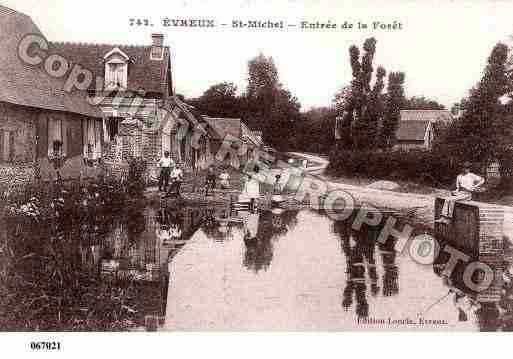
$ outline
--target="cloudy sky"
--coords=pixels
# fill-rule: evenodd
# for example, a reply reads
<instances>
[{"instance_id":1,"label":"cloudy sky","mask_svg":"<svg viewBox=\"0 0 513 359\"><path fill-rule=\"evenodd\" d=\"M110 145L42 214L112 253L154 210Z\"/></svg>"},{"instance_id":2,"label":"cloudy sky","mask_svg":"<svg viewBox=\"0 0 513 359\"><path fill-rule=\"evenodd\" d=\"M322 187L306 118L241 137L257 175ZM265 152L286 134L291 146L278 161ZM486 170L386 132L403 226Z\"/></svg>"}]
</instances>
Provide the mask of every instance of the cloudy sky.
<instances>
[{"instance_id":1,"label":"cloudy sky","mask_svg":"<svg viewBox=\"0 0 513 359\"><path fill-rule=\"evenodd\" d=\"M165 43L172 48L176 92L196 97L213 84L224 81L234 82L240 89L244 89L247 81L247 61L261 52L274 58L282 83L301 101L303 109L330 104L336 90L350 81L351 73L348 58L348 49L351 44L361 45L366 38L373 36L378 40L374 65L383 65L387 71L404 71L406 75L406 92L408 96L426 96L437 100L449 108L455 102L459 101L479 79L488 56L495 43L507 40L513 32L513 1L398 1L323 1L303 0L273 1L239 0L229 1L209 0L171 0L121 1L91 0L78 2L62 0L0 0L2 4L30 15L49 40L149 45L151 32L162 32L165 36ZM269 19L299 25L301 21L341 23L362 21L371 25L365 30L305 30L287 26L286 30L236 29L231 28L232 20L265 20ZM163 17L176 18L200 18L213 19L216 24L229 24L209 29L162 27ZM403 25L401 30L374 30L371 24L376 21L386 23L399 22ZM154 26L129 26L130 18L150 19Z\"/></svg>"}]
</instances>

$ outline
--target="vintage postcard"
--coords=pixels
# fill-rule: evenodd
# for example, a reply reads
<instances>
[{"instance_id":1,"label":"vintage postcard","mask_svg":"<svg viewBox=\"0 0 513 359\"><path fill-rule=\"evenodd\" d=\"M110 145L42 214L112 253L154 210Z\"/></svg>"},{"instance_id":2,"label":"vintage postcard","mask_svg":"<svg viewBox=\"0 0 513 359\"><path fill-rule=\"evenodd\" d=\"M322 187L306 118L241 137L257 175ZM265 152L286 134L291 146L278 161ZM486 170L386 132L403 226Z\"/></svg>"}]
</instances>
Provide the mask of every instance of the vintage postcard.
<instances>
[{"instance_id":1,"label":"vintage postcard","mask_svg":"<svg viewBox=\"0 0 513 359\"><path fill-rule=\"evenodd\" d=\"M397 331L420 332L513 331L513 8L512 1L330 1L292 0L279 2L186 0L119 1L3 0L0 6L0 332L77 332L294 331ZM60 351L61 341L30 341L31 351Z\"/></svg>"}]
</instances>

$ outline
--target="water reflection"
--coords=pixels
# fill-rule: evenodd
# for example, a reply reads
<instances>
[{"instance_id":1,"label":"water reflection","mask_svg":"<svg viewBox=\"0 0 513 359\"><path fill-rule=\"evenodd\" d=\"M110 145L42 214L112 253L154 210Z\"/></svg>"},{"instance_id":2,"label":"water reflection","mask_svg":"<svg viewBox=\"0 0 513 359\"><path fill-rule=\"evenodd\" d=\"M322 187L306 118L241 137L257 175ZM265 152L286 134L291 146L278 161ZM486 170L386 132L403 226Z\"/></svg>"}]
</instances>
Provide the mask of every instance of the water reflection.
<instances>
[{"instance_id":1,"label":"water reflection","mask_svg":"<svg viewBox=\"0 0 513 359\"><path fill-rule=\"evenodd\" d=\"M213 329L369 329L357 324L356 318L380 318L394 315L414 317L421 310L429 318L447 320L449 327L434 327L430 329L477 329L485 331L513 330L513 281L507 269L503 295L498 302L478 302L475 293L459 292L449 280L434 273L432 267L422 266L395 252L391 237L384 245L378 242L379 229L363 226L358 232L351 228L352 221L332 221L321 213L307 210L297 211L275 209L266 211L232 213L225 207L160 207L131 208L110 217L100 215L85 222L66 224L56 223L46 226L5 226L2 235L24 238L30 233L31 241L18 241L16 250L25 253L41 253L52 260L29 259L24 268L26 280L34 281L41 280L40 272L51 275L53 267L60 266L65 269L64 285L73 293L81 290L72 281L74 272L87 279L87 294L75 301L62 302L70 308L59 312L62 317L78 318L79 322L95 319L116 322L117 309L107 308L110 314L102 314L103 309L81 313L81 308L92 308L103 301L95 299L96 289L103 288L123 280L116 288L107 288L116 296L121 291L131 296L130 302L122 304L136 312L130 314L131 321L143 326L145 316L151 315L169 318L165 328ZM44 318L57 317L57 311L49 311ZM64 327L63 322L49 328L58 330Z\"/></svg>"},{"instance_id":2,"label":"water reflection","mask_svg":"<svg viewBox=\"0 0 513 359\"><path fill-rule=\"evenodd\" d=\"M273 257L273 241L277 240L282 237L297 224L297 211L284 211L280 209L276 209L269 211L256 211L242 215L243 231L243 238L245 249L243 264L246 268L256 273L261 270L266 270L271 264Z\"/></svg>"},{"instance_id":3,"label":"water reflection","mask_svg":"<svg viewBox=\"0 0 513 359\"><path fill-rule=\"evenodd\" d=\"M375 229L363 226L359 232L351 228L351 221L338 221L333 224L334 232L339 235L342 252L346 259L346 284L343 293L342 307L348 311L356 300L355 311L357 316L361 318L366 318L369 314L369 306L367 298L367 284L370 288L370 295L374 297L379 294L378 276L376 260L376 239L379 232ZM394 244L387 244L379 247L382 259L384 269L383 282L383 296L398 294L398 278L395 263L395 258L387 247Z\"/></svg>"}]
</instances>

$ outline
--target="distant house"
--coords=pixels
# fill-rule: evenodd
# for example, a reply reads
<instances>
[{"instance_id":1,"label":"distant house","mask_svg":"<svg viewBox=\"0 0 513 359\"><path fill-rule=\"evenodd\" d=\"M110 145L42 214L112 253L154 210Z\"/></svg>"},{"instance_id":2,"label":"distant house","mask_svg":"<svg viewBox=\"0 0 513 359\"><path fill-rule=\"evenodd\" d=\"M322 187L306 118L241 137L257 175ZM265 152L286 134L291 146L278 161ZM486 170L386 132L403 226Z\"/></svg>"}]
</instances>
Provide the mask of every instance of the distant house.
<instances>
[{"instance_id":1,"label":"distant house","mask_svg":"<svg viewBox=\"0 0 513 359\"><path fill-rule=\"evenodd\" d=\"M196 114L185 104L174 96L170 48L164 45L164 36L160 34L151 34L151 46L130 45L53 42L51 51L81 65L93 73L93 77L102 81L94 81L89 88L89 94L99 105L104 115L104 158L107 163L121 162L130 157L142 157L150 163L150 174L156 175L156 160L161 157L164 151L170 151L175 161L183 162L187 169L196 168L200 165L199 157L206 157L205 150L207 146L202 146L198 149L191 148L193 129L202 121L200 116ZM178 130L182 125L188 128L186 132Z\"/></svg>"},{"instance_id":2,"label":"distant house","mask_svg":"<svg viewBox=\"0 0 513 359\"><path fill-rule=\"evenodd\" d=\"M204 116L203 118L208 125L211 132L211 153L215 156L225 138L231 139L234 147L239 149L242 144L246 145L246 149L259 148L263 146L261 132L257 132L253 131L238 118L216 118ZM239 160L246 161L248 157L248 151L241 151ZM235 165L234 160L231 158L231 164Z\"/></svg>"},{"instance_id":3,"label":"distant house","mask_svg":"<svg viewBox=\"0 0 513 359\"><path fill-rule=\"evenodd\" d=\"M102 112L87 102L87 94L79 91L64 92L64 80L49 76L42 66L34 66L24 63L18 55L18 44L28 34L43 36L30 17L0 5L0 164L0 181L10 187L40 177L44 179L55 178L59 175L65 178L79 176L87 170L83 158L102 156Z\"/></svg>"},{"instance_id":4,"label":"distant house","mask_svg":"<svg viewBox=\"0 0 513 359\"><path fill-rule=\"evenodd\" d=\"M433 123L429 120L408 120L406 121L400 121L396 134L396 143L393 149L406 151L413 150L431 150L434 137Z\"/></svg>"},{"instance_id":5,"label":"distant house","mask_svg":"<svg viewBox=\"0 0 513 359\"><path fill-rule=\"evenodd\" d=\"M449 110L400 110L400 121L411 121L428 120L432 123L436 123L439 122L447 124L453 120L453 116Z\"/></svg>"},{"instance_id":6,"label":"distant house","mask_svg":"<svg viewBox=\"0 0 513 359\"><path fill-rule=\"evenodd\" d=\"M396 140L395 149L407 150L431 150L433 142L437 135L437 130L440 125L448 125L454 118L450 111L446 110L400 110L400 119L396 133Z\"/></svg>"}]
</instances>

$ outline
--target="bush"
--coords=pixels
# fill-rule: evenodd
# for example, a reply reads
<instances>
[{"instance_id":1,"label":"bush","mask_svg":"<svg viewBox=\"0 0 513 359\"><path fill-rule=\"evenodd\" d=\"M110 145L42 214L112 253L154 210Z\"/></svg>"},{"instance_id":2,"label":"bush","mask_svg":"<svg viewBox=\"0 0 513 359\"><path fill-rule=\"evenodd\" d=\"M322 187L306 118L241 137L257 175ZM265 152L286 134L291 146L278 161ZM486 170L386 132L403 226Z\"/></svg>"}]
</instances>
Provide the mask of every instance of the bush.
<instances>
[{"instance_id":1,"label":"bush","mask_svg":"<svg viewBox=\"0 0 513 359\"><path fill-rule=\"evenodd\" d=\"M402 151L384 152L339 150L331 153L328 171L335 175L361 176L370 178L414 181L428 185L441 186L453 184L459 171L457 162L440 153L420 151L412 151L408 152Z\"/></svg>"},{"instance_id":2,"label":"bush","mask_svg":"<svg viewBox=\"0 0 513 359\"><path fill-rule=\"evenodd\" d=\"M126 180L126 184L127 194L132 197L138 198L143 196L144 191L146 187L146 183L147 163L144 159L140 158L133 157L128 160L129 167L128 172L128 176Z\"/></svg>"}]
</instances>

